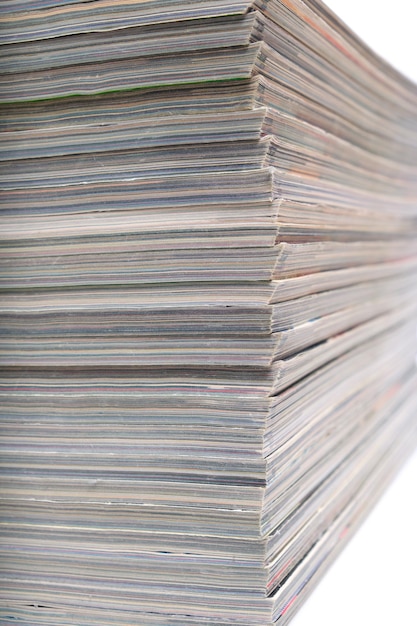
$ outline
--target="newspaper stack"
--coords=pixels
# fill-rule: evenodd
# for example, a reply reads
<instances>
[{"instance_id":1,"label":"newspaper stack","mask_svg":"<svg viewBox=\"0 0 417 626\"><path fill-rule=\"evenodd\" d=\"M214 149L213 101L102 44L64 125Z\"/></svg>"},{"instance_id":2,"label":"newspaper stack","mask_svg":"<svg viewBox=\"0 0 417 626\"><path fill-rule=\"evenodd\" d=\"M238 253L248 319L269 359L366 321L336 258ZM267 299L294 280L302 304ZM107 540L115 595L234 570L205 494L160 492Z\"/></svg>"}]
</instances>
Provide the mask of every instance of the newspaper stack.
<instances>
[{"instance_id":1,"label":"newspaper stack","mask_svg":"<svg viewBox=\"0 0 417 626\"><path fill-rule=\"evenodd\" d=\"M417 190L417 88L366 49L318 0L2 0L1 149L2 264L1 281L2 513L0 621L24 626L284 626L289 620L416 444Z\"/></svg>"}]
</instances>

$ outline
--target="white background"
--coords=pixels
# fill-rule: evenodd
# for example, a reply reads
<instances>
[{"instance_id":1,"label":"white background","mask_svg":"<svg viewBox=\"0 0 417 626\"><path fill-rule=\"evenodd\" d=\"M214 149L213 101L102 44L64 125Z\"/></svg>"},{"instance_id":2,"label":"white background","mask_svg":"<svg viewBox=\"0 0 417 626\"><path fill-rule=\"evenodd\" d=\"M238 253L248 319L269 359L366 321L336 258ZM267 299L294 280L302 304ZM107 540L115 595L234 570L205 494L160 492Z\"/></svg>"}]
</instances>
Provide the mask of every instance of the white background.
<instances>
[{"instance_id":1,"label":"white background","mask_svg":"<svg viewBox=\"0 0 417 626\"><path fill-rule=\"evenodd\" d=\"M371 48L392 65L412 80L417 84L417 0L327 0L326 5L340 18Z\"/></svg>"},{"instance_id":2,"label":"white background","mask_svg":"<svg viewBox=\"0 0 417 626\"><path fill-rule=\"evenodd\" d=\"M417 539L417 452L408 463L375 509L292 621L290 626L417 626ZM327 5L364 41L375 51L417 84L417 0L328 0Z\"/></svg>"},{"instance_id":3,"label":"white background","mask_svg":"<svg viewBox=\"0 0 417 626\"><path fill-rule=\"evenodd\" d=\"M333 565L292 621L290 626L417 626L417 578L416 573L417 551L417 512L416 508L417 454L415 454L392 484L382 499Z\"/></svg>"}]
</instances>

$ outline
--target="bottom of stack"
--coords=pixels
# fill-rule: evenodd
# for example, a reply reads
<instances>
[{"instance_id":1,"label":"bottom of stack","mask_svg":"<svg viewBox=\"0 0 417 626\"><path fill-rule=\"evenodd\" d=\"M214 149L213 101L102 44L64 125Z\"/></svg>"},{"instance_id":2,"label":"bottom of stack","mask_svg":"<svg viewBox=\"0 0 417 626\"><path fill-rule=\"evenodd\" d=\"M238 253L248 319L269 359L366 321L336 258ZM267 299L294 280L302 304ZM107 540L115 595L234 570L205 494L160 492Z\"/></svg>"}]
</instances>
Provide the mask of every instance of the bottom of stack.
<instances>
[{"instance_id":1,"label":"bottom of stack","mask_svg":"<svg viewBox=\"0 0 417 626\"><path fill-rule=\"evenodd\" d=\"M256 626L286 624L375 502L417 443L417 377L413 360L414 346L406 347L410 324L373 338L268 400L263 428L261 412L256 413L254 399L263 389L229 381L230 425L205 427L192 418L195 407L184 402L182 420L189 413L191 431L185 444L186 430L175 427L176 416L167 412L172 425L160 423L160 442L156 423L144 429L149 447L134 445L135 421L128 409L118 406L118 425L105 418L106 400L99 416L89 415L87 426L71 422L68 405L46 412L45 378L29 392L41 398L37 415L28 416L20 405L20 420L5 418L5 463L7 476L2 487L2 511L0 623L39 626L132 626L169 625ZM214 381L204 390L200 382L196 395L201 407L211 394L227 387ZM205 419L216 422L215 394ZM54 375L49 384L61 384ZM163 393L159 401L169 403ZM73 415L77 414L76 397Z\"/></svg>"}]
</instances>

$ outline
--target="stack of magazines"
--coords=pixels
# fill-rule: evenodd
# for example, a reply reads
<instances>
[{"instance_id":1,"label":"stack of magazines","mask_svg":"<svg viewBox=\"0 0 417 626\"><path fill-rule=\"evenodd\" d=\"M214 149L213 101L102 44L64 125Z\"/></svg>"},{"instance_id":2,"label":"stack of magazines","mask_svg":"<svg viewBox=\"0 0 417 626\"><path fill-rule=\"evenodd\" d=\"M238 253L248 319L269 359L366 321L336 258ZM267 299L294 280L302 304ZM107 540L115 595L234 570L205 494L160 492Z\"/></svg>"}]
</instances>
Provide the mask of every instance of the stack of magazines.
<instances>
[{"instance_id":1,"label":"stack of magazines","mask_svg":"<svg viewBox=\"0 0 417 626\"><path fill-rule=\"evenodd\" d=\"M1 0L1 183L1 469L0 622L25 626L285 626L417 443L417 335L417 87L376 57L319 0Z\"/></svg>"}]
</instances>

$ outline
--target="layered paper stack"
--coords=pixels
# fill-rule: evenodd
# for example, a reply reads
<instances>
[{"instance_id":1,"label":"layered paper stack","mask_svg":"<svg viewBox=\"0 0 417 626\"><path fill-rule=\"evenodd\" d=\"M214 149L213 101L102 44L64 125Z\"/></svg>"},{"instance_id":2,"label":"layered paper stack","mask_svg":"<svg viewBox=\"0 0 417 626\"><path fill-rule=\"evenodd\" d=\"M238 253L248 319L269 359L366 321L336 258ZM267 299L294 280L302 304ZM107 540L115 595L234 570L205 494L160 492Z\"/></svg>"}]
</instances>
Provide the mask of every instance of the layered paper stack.
<instances>
[{"instance_id":1,"label":"layered paper stack","mask_svg":"<svg viewBox=\"0 0 417 626\"><path fill-rule=\"evenodd\" d=\"M417 88L378 59L317 0L94 0L2 0L1 153L2 261L1 284L2 513L0 622L34 626L265 626L286 624L416 444L417 178Z\"/></svg>"}]
</instances>

